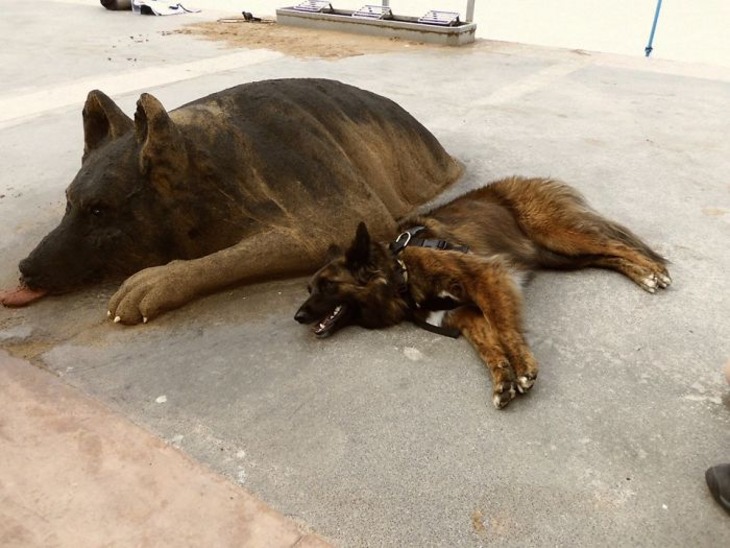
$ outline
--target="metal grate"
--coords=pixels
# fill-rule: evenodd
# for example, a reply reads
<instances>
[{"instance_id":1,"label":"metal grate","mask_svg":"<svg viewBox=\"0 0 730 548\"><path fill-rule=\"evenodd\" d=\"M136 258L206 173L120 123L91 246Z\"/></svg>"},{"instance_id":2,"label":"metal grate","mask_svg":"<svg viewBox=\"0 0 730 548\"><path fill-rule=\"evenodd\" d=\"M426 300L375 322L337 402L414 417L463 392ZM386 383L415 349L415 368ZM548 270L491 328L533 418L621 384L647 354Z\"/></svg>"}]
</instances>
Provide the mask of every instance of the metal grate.
<instances>
[{"instance_id":1,"label":"metal grate","mask_svg":"<svg viewBox=\"0 0 730 548\"><path fill-rule=\"evenodd\" d=\"M331 13L334 11L330 2L325 0L304 0L299 4L293 7L294 10L314 13Z\"/></svg>"},{"instance_id":2,"label":"metal grate","mask_svg":"<svg viewBox=\"0 0 730 548\"><path fill-rule=\"evenodd\" d=\"M418 22L443 26L455 26L460 24L459 13L455 12L435 10L430 10L425 15L418 19Z\"/></svg>"},{"instance_id":3,"label":"metal grate","mask_svg":"<svg viewBox=\"0 0 730 548\"><path fill-rule=\"evenodd\" d=\"M381 20L392 19L393 15L390 7L381 5L366 5L352 13L352 17L355 17Z\"/></svg>"}]
</instances>

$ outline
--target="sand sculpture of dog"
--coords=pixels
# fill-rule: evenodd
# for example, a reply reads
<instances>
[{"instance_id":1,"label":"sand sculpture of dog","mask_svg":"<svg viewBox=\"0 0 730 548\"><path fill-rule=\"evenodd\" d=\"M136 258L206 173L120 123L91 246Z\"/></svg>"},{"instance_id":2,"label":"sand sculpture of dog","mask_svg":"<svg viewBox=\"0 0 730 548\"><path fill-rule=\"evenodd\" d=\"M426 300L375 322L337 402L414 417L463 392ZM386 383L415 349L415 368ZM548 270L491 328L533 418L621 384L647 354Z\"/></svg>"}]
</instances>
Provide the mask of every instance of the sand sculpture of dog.
<instances>
[{"instance_id":1,"label":"sand sculpture of dog","mask_svg":"<svg viewBox=\"0 0 730 548\"><path fill-rule=\"evenodd\" d=\"M108 97L99 91L90 92L83 110L85 144L81 168L66 192L67 206L62 220L20 264L21 288L0 295L5 305L24 305L48 293L62 293L107 277L132 274L110 300L109 315L115 321L134 325L205 294L229 285L315 271L323 260L330 241L345 243L361 218L368 218L379 239L395 235L397 220L459 179L462 169L429 131L392 100L336 81L320 79L283 79L248 83L202 98L169 112L150 94L141 95L133 121Z\"/></svg>"},{"instance_id":2,"label":"sand sculpture of dog","mask_svg":"<svg viewBox=\"0 0 730 548\"><path fill-rule=\"evenodd\" d=\"M364 223L359 225L354 240L346 252L331 247L330 261L315 274L308 285L310 295L294 316L301 323L314 323L314 334L326 337L352 323L368 328L385 328L406 320L427 322L465 334L487 366L492 377L494 406L501 408L533 386L539 367L522 334L520 285L537 269L573 269L597 267L618 271L652 294L672 283L664 259L628 229L597 214L574 189L555 180L512 178L501 180L471 192L426 214L402 221L402 235L392 244L373 241Z\"/></svg>"}]
</instances>

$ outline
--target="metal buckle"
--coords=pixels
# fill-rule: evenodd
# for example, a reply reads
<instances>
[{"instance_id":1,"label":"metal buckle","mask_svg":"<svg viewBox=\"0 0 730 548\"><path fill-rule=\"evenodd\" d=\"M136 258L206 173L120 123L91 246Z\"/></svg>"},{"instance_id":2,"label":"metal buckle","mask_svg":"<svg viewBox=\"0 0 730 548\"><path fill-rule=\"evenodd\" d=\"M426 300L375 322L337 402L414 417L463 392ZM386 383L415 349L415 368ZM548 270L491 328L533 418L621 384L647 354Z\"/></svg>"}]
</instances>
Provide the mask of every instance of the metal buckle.
<instances>
[{"instance_id":1,"label":"metal buckle","mask_svg":"<svg viewBox=\"0 0 730 548\"><path fill-rule=\"evenodd\" d=\"M410 241L412 237L412 235L410 232L406 231L406 232L401 233L397 238L395 243L399 245L401 244L401 239L406 236L406 242L401 245L401 249L407 246Z\"/></svg>"}]
</instances>

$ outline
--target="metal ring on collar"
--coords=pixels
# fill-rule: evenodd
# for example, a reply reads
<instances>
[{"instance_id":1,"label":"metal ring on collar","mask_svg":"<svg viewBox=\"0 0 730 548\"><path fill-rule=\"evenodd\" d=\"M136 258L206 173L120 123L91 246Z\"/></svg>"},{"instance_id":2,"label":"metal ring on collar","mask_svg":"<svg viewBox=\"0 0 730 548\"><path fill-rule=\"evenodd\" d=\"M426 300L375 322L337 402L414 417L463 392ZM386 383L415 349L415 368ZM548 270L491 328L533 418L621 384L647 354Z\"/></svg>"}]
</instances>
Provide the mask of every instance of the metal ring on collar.
<instances>
[{"instance_id":1,"label":"metal ring on collar","mask_svg":"<svg viewBox=\"0 0 730 548\"><path fill-rule=\"evenodd\" d=\"M407 246L410 241L412 237L412 233L407 231L402 233L396 238L396 243L403 248ZM401 244L401 240L404 236L406 238L405 243Z\"/></svg>"}]
</instances>

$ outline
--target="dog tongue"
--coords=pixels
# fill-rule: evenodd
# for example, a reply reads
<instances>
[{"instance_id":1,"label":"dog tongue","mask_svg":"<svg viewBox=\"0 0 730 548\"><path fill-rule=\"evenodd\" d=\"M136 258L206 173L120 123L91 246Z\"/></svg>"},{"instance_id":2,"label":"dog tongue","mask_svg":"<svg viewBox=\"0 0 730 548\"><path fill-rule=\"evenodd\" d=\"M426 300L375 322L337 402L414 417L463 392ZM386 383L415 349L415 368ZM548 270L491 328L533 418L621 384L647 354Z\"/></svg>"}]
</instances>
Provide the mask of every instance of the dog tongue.
<instances>
[{"instance_id":1,"label":"dog tongue","mask_svg":"<svg viewBox=\"0 0 730 548\"><path fill-rule=\"evenodd\" d=\"M20 285L16 289L8 290L0 290L0 303L7 307L20 307L25 306L41 298L48 292L42 289L32 289L24 285Z\"/></svg>"}]
</instances>

